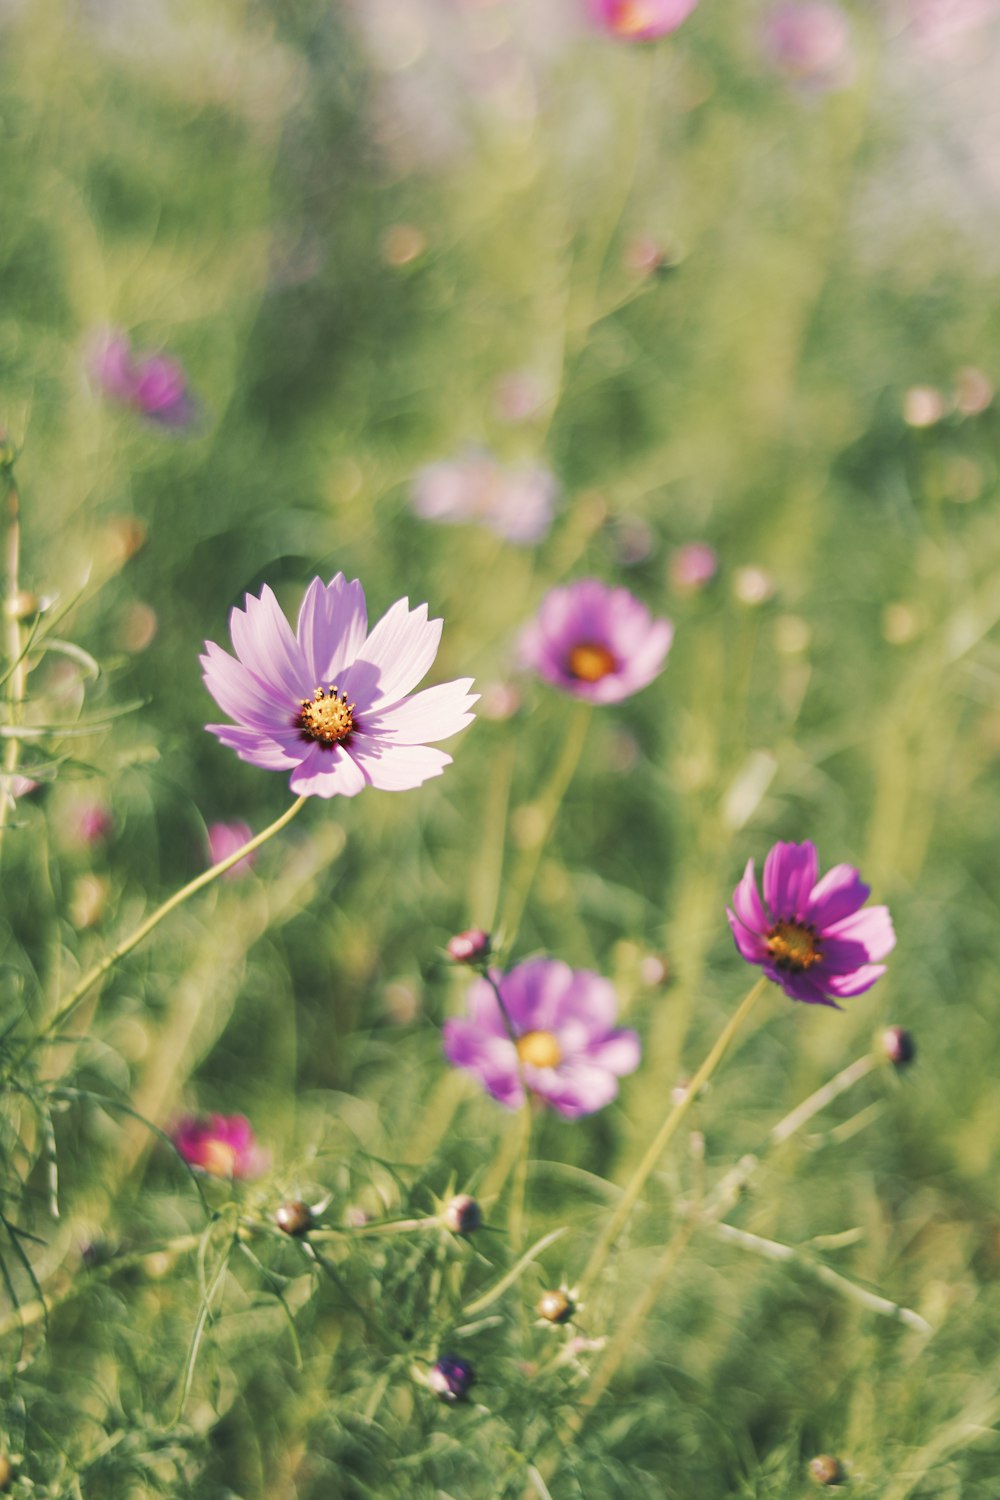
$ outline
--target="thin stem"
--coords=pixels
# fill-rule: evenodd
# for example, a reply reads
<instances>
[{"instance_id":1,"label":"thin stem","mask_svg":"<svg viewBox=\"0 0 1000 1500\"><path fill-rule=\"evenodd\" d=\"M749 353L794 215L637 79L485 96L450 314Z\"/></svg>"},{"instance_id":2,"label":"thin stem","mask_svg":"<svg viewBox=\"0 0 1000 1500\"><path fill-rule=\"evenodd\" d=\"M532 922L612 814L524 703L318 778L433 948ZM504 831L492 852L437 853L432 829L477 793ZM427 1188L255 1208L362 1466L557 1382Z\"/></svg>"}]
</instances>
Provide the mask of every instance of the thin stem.
<instances>
[{"instance_id":1,"label":"thin stem","mask_svg":"<svg viewBox=\"0 0 1000 1500\"><path fill-rule=\"evenodd\" d=\"M531 1095L526 1092L524 1103L519 1113L519 1132L514 1167L514 1176L508 1214L508 1226L511 1246L514 1251L519 1251L523 1242L528 1164L534 1112Z\"/></svg>"},{"instance_id":2,"label":"thin stem","mask_svg":"<svg viewBox=\"0 0 1000 1500\"><path fill-rule=\"evenodd\" d=\"M667 1115L625 1188L613 1214L596 1244L580 1282L580 1297L582 1301L601 1273L608 1256L626 1223L648 1179L704 1084L709 1080L724 1056L737 1032L769 982L763 975L748 992L728 1022L683 1094Z\"/></svg>"},{"instance_id":3,"label":"thin stem","mask_svg":"<svg viewBox=\"0 0 1000 1500\"><path fill-rule=\"evenodd\" d=\"M875 1057L869 1052L856 1059L832 1079L809 1096L774 1126L769 1135L769 1144L773 1146L780 1145L824 1108L868 1074L875 1065Z\"/></svg>"},{"instance_id":4,"label":"thin stem","mask_svg":"<svg viewBox=\"0 0 1000 1500\"><path fill-rule=\"evenodd\" d=\"M548 783L533 809L538 816L537 829L524 849L503 910L499 933L508 950L514 943L535 878L540 860L561 804L575 773L585 745L591 718L591 704L578 702L570 719L561 753Z\"/></svg>"},{"instance_id":5,"label":"thin stem","mask_svg":"<svg viewBox=\"0 0 1000 1500\"><path fill-rule=\"evenodd\" d=\"M277 819L262 832L252 838L232 854L214 865L184 886L160 906L96 964L81 978L17 1060L18 1064L39 1044L62 1026L85 996L117 962L131 951L169 915L194 895L225 873L241 860L258 849L291 822L308 800L302 795Z\"/></svg>"}]
</instances>

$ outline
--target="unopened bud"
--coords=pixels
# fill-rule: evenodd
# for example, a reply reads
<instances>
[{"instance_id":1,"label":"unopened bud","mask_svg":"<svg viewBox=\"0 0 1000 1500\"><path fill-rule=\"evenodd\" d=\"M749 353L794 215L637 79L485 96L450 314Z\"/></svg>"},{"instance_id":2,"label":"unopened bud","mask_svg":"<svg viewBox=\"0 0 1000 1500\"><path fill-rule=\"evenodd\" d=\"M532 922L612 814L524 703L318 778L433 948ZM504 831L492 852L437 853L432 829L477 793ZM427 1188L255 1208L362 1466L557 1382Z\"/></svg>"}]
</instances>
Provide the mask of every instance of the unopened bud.
<instances>
[{"instance_id":1,"label":"unopened bud","mask_svg":"<svg viewBox=\"0 0 1000 1500\"><path fill-rule=\"evenodd\" d=\"M485 959L491 951L490 935L482 929L469 929L451 938L447 945L447 951L453 962L472 964Z\"/></svg>"},{"instance_id":2,"label":"unopened bud","mask_svg":"<svg viewBox=\"0 0 1000 1500\"><path fill-rule=\"evenodd\" d=\"M482 1213L478 1200L467 1194L458 1194L449 1201L442 1212L442 1223L455 1234L469 1234L479 1228L482 1222Z\"/></svg>"},{"instance_id":3,"label":"unopened bud","mask_svg":"<svg viewBox=\"0 0 1000 1500\"><path fill-rule=\"evenodd\" d=\"M912 1034L900 1026L891 1026L884 1031L882 1037L882 1047L888 1061L898 1068L906 1066L914 1060L916 1053L916 1046Z\"/></svg>"},{"instance_id":4,"label":"unopened bud","mask_svg":"<svg viewBox=\"0 0 1000 1500\"><path fill-rule=\"evenodd\" d=\"M467 1361L452 1355L443 1355L428 1373L427 1382L430 1389L444 1401L453 1403L464 1399L476 1379L472 1365Z\"/></svg>"},{"instance_id":5,"label":"unopened bud","mask_svg":"<svg viewBox=\"0 0 1000 1500\"><path fill-rule=\"evenodd\" d=\"M815 1483L825 1486L838 1485L845 1477L843 1468L839 1460L835 1456L823 1454L812 1459L809 1466L809 1474Z\"/></svg>"},{"instance_id":6,"label":"unopened bud","mask_svg":"<svg viewBox=\"0 0 1000 1500\"><path fill-rule=\"evenodd\" d=\"M279 1205L274 1214L276 1226L289 1236L298 1237L306 1234L313 1227L313 1214L308 1204L300 1200L289 1200Z\"/></svg>"},{"instance_id":7,"label":"unopened bud","mask_svg":"<svg viewBox=\"0 0 1000 1500\"><path fill-rule=\"evenodd\" d=\"M571 1320L577 1306L566 1290L560 1289L545 1291L537 1303L537 1309L540 1317L551 1324L564 1324Z\"/></svg>"},{"instance_id":8,"label":"unopened bud","mask_svg":"<svg viewBox=\"0 0 1000 1500\"><path fill-rule=\"evenodd\" d=\"M40 608L40 601L37 595L27 590L18 590L6 598L4 605L4 613L9 619L18 620L24 620L38 613Z\"/></svg>"}]
</instances>

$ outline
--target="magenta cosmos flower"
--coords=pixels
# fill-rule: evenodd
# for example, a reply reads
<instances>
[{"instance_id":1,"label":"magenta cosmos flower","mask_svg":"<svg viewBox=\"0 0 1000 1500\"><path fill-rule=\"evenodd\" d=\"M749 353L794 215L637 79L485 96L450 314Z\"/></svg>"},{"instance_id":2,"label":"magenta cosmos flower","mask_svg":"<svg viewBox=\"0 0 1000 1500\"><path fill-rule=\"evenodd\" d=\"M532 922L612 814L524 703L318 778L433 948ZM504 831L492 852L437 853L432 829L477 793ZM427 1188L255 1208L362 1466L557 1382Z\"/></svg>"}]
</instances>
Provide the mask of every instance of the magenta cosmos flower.
<instances>
[{"instance_id":1,"label":"magenta cosmos flower","mask_svg":"<svg viewBox=\"0 0 1000 1500\"><path fill-rule=\"evenodd\" d=\"M411 611L407 599L398 600L369 633L362 585L339 574L327 585L314 578L305 593L294 634L269 587L264 586L259 599L247 594L244 608L230 611L230 632L237 660L208 641L201 660L207 689L236 725L210 724L205 727L243 759L264 769L290 772L290 788L299 795L353 796L369 785L389 792L409 789L440 773L452 758L427 744L451 736L471 722L472 679L461 679L406 696L433 664L443 622L428 619L426 604Z\"/></svg>"},{"instance_id":2,"label":"magenta cosmos flower","mask_svg":"<svg viewBox=\"0 0 1000 1500\"><path fill-rule=\"evenodd\" d=\"M672 32L685 21L697 4L697 0L589 0L590 13L595 22L605 30L624 39L636 41L654 40Z\"/></svg>"},{"instance_id":3,"label":"magenta cosmos flower","mask_svg":"<svg viewBox=\"0 0 1000 1500\"><path fill-rule=\"evenodd\" d=\"M753 860L749 860L743 877L733 894L733 909L726 912L739 953L749 962L755 964L792 999L835 1006L837 1001L867 991L886 971L881 961L895 947L895 936L888 908L881 905L862 910L870 892L856 869L844 864L835 866L819 881L816 847L809 843L777 843L764 861L763 903L757 890Z\"/></svg>"},{"instance_id":4,"label":"magenta cosmos flower","mask_svg":"<svg viewBox=\"0 0 1000 1500\"><path fill-rule=\"evenodd\" d=\"M524 1103L524 1087L570 1119L601 1109L618 1095L618 1077L634 1072L640 1061L640 1043L635 1031L614 1029L618 1002L611 983L594 972L573 970L558 960L534 959L518 965L507 974L477 981L468 992L468 1016L447 1020L443 1030L445 1054L453 1064L473 1074L496 1100L514 1110ZM511 1040L493 985L498 987L517 1039Z\"/></svg>"},{"instance_id":5,"label":"magenta cosmos flower","mask_svg":"<svg viewBox=\"0 0 1000 1500\"><path fill-rule=\"evenodd\" d=\"M543 601L538 616L522 633L520 645L523 660L549 682L582 699L595 703L618 702L643 688L661 671L674 634L670 620L652 617L646 607L624 587L610 588L594 578L551 589Z\"/></svg>"},{"instance_id":6,"label":"magenta cosmos flower","mask_svg":"<svg viewBox=\"0 0 1000 1500\"><path fill-rule=\"evenodd\" d=\"M177 1124L171 1134L174 1146L184 1161L196 1169L212 1176L229 1179L247 1179L259 1175L267 1165L266 1156L257 1145L250 1122L244 1115L228 1116L213 1114L207 1117L186 1117Z\"/></svg>"},{"instance_id":7,"label":"magenta cosmos flower","mask_svg":"<svg viewBox=\"0 0 1000 1500\"><path fill-rule=\"evenodd\" d=\"M182 367L174 360L164 355L136 355L126 334L112 330L96 336L89 353L88 366L92 377L105 394L122 403L131 406L162 425L176 427L186 425L195 416L195 408Z\"/></svg>"}]
</instances>

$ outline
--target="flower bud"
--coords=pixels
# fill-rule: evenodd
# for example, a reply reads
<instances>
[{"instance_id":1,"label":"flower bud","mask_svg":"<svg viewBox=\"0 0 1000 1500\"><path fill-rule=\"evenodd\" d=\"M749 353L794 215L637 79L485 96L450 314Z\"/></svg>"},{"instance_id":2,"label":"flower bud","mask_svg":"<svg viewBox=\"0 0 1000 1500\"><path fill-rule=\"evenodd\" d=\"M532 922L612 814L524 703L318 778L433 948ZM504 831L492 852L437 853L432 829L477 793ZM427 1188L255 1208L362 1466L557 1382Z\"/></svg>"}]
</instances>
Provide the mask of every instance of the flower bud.
<instances>
[{"instance_id":1,"label":"flower bud","mask_svg":"<svg viewBox=\"0 0 1000 1500\"><path fill-rule=\"evenodd\" d=\"M812 1459L809 1465L809 1474L815 1483L825 1486L838 1485L845 1477L844 1470L839 1460L835 1456L823 1454Z\"/></svg>"},{"instance_id":2,"label":"flower bud","mask_svg":"<svg viewBox=\"0 0 1000 1500\"><path fill-rule=\"evenodd\" d=\"M900 1026L891 1026L882 1033L882 1048L887 1059L897 1068L905 1067L915 1059L916 1047L912 1034Z\"/></svg>"},{"instance_id":3,"label":"flower bud","mask_svg":"<svg viewBox=\"0 0 1000 1500\"><path fill-rule=\"evenodd\" d=\"M469 1362L453 1355L443 1355L428 1373L427 1382L430 1389L444 1401L453 1403L464 1399L475 1380L473 1368Z\"/></svg>"},{"instance_id":4,"label":"flower bud","mask_svg":"<svg viewBox=\"0 0 1000 1500\"><path fill-rule=\"evenodd\" d=\"M576 1304L565 1289L560 1289L545 1291L537 1303L537 1310L541 1318L552 1324L562 1324L570 1322L576 1310Z\"/></svg>"},{"instance_id":5,"label":"flower bud","mask_svg":"<svg viewBox=\"0 0 1000 1500\"><path fill-rule=\"evenodd\" d=\"M10 619L21 621L31 617L39 612L40 606L40 601L37 595L29 591L21 589L8 596L4 603L4 613Z\"/></svg>"},{"instance_id":6,"label":"flower bud","mask_svg":"<svg viewBox=\"0 0 1000 1500\"><path fill-rule=\"evenodd\" d=\"M490 934L481 929L470 929L452 937L447 944L447 951L453 962L473 964L485 959L489 955L491 948Z\"/></svg>"},{"instance_id":7,"label":"flower bud","mask_svg":"<svg viewBox=\"0 0 1000 1500\"><path fill-rule=\"evenodd\" d=\"M289 1200L279 1205L274 1214L274 1220L278 1228L289 1236L298 1237L305 1235L313 1226L313 1214L308 1204L300 1200Z\"/></svg>"},{"instance_id":8,"label":"flower bud","mask_svg":"<svg viewBox=\"0 0 1000 1500\"><path fill-rule=\"evenodd\" d=\"M442 1223L455 1234L469 1234L479 1228L482 1222L482 1213L478 1200L467 1194L458 1194L449 1201L442 1212Z\"/></svg>"}]
</instances>

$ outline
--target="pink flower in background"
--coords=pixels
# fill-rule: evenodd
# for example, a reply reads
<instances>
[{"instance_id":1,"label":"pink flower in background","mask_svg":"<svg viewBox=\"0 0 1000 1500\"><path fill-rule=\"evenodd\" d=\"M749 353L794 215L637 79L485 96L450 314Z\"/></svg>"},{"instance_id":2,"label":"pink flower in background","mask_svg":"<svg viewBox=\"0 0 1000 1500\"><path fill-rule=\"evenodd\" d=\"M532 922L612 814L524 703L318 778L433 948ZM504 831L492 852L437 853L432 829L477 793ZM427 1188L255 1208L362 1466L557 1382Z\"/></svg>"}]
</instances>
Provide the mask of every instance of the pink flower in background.
<instances>
[{"instance_id":1,"label":"pink flower in background","mask_svg":"<svg viewBox=\"0 0 1000 1500\"><path fill-rule=\"evenodd\" d=\"M70 827L77 842L89 846L93 846L103 842L110 836L113 828L113 817L109 808L102 802L95 800L81 801L73 808L70 818Z\"/></svg>"},{"instance_id":2,"label":"pink flower in background","mask_svg":"<svg viewBox=\"0 0 1000 1500\"><path fill-rule=\"evenodd\" d=\"M779 843L770 850L764 865L762 903L756 884L753 859L748 862L744 875L733 895L733 908L726 913L738 949L744 960L756 965L793 1000L837 1006L837 1000L864 993L887 971L881 962L895 946L895 934L888 909L881 905L862 910L871 891L853 867L838 864L819 880L816 847L808 841L801 844Z\"/></svg>"},{"instance_id":3,"label":"pink flower in background","mask_svg":"<svg viewBox=\"0 0 1000 1500\"><path fill-rule=\"evenodd\" d=\"M1000 18L1000 0L903 0L901 10L910 22L918 46L925 56L938 60L958 58L971 47L976 45L976 31Z\"/></svg>"},{"instance_id":4,"label":"pink flower in background","mask_svg":"<svg viewBox=\"0 0 1000 1500\"><path fill-rule=\"evenodd\" d=\"M248 1119L242 1115L228 1116L213 1114L207 1117L184 1117L171 1131L171 1138L178 1153L190 1166L211 1176L234 1180L254 1178L267 1168L267 1156L258 1146Z\"/></svg>"},{"instance_id":5,"label":"pink flower in background","mask_svg":"<svg viewBox=\"0 0 1000 1500\"><path fill-rule=\"evenodd\" d=\"M512 1110L523 1105L525 1087L569 1119L597 1111L618 1096L618 1078L636 1070L641 1054L638 1036L632 1030L614 1030L618 1000L611 982L590 971L576 971L558 960L534 959L518 965L507 974L477 981L468 992L466 1017L449 1019L443 1027L444 1051L451 1063L473 1074L493 1097ZM517 1040L510 1037L493 985L497 985Z\"/></svg>"},{"instance_id":6,"label":"pink flower in background","mask_svg":"<svg viewBox=\"0 0 1000 1500\"><path fill-rule=\"evenodd\" d=\"M558 482L547 468L533 465L504 469L490 453L474 451L456 459L438 462L420 469L414 478L410 501L415 513L423 519L443 523L475 522L485 526L504 539L522 545L538 542L547 534L552 522L559 490Z\"/></svg>"},{"instance_id":7,"label":"pink flower in background","mask_svg":"<svg viewBox=\"0 0 1000 1500\"><path fill-rule=\"evenodd\" d=\"M605 30L619 37L634 41L653 40L673 32L683 23L695 8L698 0L589 0L590 13L594 21Z\"/></svg>"},{"instance_id":8,"label":"pink flower in background","mask_svg":"<svg viewBox=\"0 0 1000 1500\"><path fill-rule=\"evenodd\" d=\"M94 341L88 359L89 373L104 394L141 412L153 420L167 426L183 426L193 418L195 409L182 367L174 360L164 355L134 355L127 334L115 330L98 336Z\"/></svg>"},{"instance_id":9,"label":"pink flower in background","mask_svg":"<svg viewBox=\"0 0 1000 1500\"><path fill-rule=\"evenodd\" d=\"M670 560L668 574L671 585L680 591L694 592L705 588L718 571L718 556L712 547L703 542L691 542L680 547L674 552Z\"/></svg>"},{"instance_id":10,"label":"pink flower in background","mask_svg":"<svg viewBox=\"0 0 1000 1500\"><path fill-rule=\"evenodd\" d=\"M545 680L579 698L595 703L618 702L645 687L662 671L674 629L669 619L654 618L644 604L623 587L611 588L594 578L551 589L544 599L536 619L523 631L520 644L524 664L534 668Z\"/></svg>"},{"instance_id":11,"label":"pink flower in background","mask_svg":"<svg viewBox=\"0 0 1000 1500\"><path fill-rule=\"evenodd\" d=\"M227 822L216 822L207 827L208 852L210 866L219 863L234 854L254 836L249 825L241 821ZM228 870L223 878L227 879L238 878L249 874L256 857L254 853L239 861Z\"/></svg>"},{"instance_id":12,"label":"pink flower in background","mask_svg":"<svg viewBox=\"0 0 1000 1500\"><path fill-rule=\"evenodd\" d=\"M850 27L846 16L838 6L823 0L790 0L772 9L765 20L762 37L765 56L776 69L791 78L819 88L843 87L851 81L853 71Z\"/></svg>"},{"instance_id":13,"label":"pink flower in background","mask_svg":"<svg viewBox=\"0 0 1000 1500\"><path fill-rule=\"evenodd\" d=\"M407 696L434 663L443 622L428 619L426 604L410 611L407 599L398 600L369 633L364 592L359 582L337 574L328 586L316 577L305 593L294 634L269 586L230 613L230 632L237 659L209 641L201 660L206 688L236 724L210 724L205 727L243 760L265 769L290 772L290 787L298 795L353 796L369 785L389 792L409 789L440 773L452 758L427 743L450 737L471 722L472 679L460 679Z\"/></svg>"}]
</instances>

